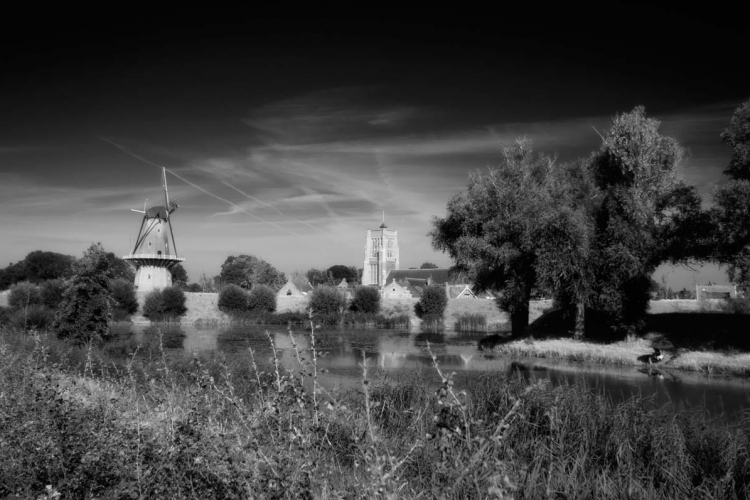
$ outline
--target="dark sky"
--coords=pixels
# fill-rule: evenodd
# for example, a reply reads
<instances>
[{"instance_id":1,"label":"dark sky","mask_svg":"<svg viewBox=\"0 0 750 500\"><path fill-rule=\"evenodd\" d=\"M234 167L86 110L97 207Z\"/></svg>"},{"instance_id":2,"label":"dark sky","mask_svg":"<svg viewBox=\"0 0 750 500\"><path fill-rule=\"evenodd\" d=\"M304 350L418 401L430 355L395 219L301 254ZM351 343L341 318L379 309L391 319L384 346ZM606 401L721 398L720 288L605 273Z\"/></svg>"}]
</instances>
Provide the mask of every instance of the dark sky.
<instances>
[{"instance_id":1,"label":"dark sky","mask_svg":"<svg viewBox=\"0 0 750 500\"><path fill-rule=\"evenodd\" d=\"M750 96L750 89L741 73L746 64L747 37L738 12L610 3L584 9L532 7L466 12L366 12L269 17L259 11L191 10L158 11L124 4L99 10L31 10L12 12L0 37L3 69L0 84L0 182L3 187L3 230L13 241L0 246L0 257L15 261L34 249L45 249L78 255L93 241L102 241L108 249L125 254L139 224L126 209L159 197L159 174L152 164L163 165L176 175L169 182L183 202L174 224L191 278L216 271L228 254L254 253L287 271L341 264L362 266L364 229L377 227L382 209L401 232L403 267L447 258L432 253L427 236L430 216L443 214L448 197L464 187L467 173L490 164L502 143L527 134L539 149L568 161L599 147L595 128L605 128L612 116L641 104L693 155L681 172L710 201L711 189L720 179L728 154L717 138L735 107Z\"/></svg>"}]
</instances>

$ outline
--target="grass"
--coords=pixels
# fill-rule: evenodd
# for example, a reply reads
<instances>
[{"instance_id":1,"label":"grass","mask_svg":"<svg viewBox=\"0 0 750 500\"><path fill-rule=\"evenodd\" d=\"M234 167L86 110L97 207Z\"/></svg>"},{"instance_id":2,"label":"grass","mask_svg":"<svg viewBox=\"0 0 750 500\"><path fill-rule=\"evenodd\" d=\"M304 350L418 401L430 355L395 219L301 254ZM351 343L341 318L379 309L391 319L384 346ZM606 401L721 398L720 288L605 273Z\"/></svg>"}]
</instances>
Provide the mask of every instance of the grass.
<instances>
[{"instance_id":1,"label":"grass","mask_svg":"<svg viewBox=\"0 0 750 500\"><path fill-rule=\"evenodd\" d=\"M531 325L530 333L524 338L512 338L508 336L494 335L480 342L480 348L508 355L558 359L576 362L595 363L624 366L636 366L645 364L653 350L652 344L661 340L668 340L675 348L664 351L665 359L657 365L661 368L699 372L711 375L750 377L750 338L747 334L750 329L750 315L741 313L745 310L736 306L723 308L715 304L703 309L697 308L687 312L671 312L667 309L647 317L646 336L617 341L594 337L580 341L570 338L569 334L561 335L560 317L557 311L539 318L537 322Z\"/></svg>"},{"instance_id":2,"label":"grass","mask_svg":"<svg viewBox=\"0 0 750 500\"><path fill-rule=\"evenodd\" d=\"M119 362L100 347L75 348L49 335L0 331L0 497L49 498L58 493L64 498L593 498L747 498L750 493L750 415L734 425L654 408L649 399L635 399L615 405L598 395L573 386L526 385L522 380L497 374L477 375L458 383L433 360L437 384L417 375L391 380L372 373L364 361L361 387L344 392L324 390L317 382L317 354L313 328L310 350L301 351L294 342L299 367L290 373L281 369L271 339L264 355L252 351L229 359L216 354L168 357L160 342L136 350ZM270 365L258 363L269 355Z\"/></svg>"},{"instance_id":3,"label":"grass","mask_svg":"<svg viewBox=\"0 0 750 500\"><path fill-rule=\"evenodd\" d=\"M478 313L464 313L457 316L454 325L454 330L458 332L481 332L488 331L487 317L485 315Z\"/></svg>"}]
</instances>

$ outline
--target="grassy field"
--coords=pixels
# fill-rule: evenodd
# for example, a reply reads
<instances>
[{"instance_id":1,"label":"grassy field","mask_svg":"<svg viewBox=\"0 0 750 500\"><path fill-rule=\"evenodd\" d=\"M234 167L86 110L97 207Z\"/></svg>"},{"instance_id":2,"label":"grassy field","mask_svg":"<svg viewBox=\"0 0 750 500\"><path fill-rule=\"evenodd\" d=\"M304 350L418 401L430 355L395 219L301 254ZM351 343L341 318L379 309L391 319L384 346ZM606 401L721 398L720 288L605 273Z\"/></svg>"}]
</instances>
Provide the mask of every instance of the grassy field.
<instances>
[{"instance_id":1,"label":"grassy field","mask_svg":"<svg viewBox=\"0 0 750 500\"><path fill-rule=\"evenodd\" d=\"M432 384L416 375L402 379L382 378L366 367L358 389L328 393L316 384L315 356L303 351L298 369L287 373L274 366L257 365L249 353L240 358L204 357L169 357L159 350L136 353L124 362L111 359L98 348L76 348L50 337L0 330L0 498L184 498L404 498L452 498L741 499L750 496L750 417L734 425L654 408L648 400L634 399L618 405L577 387L530 385L502 375L478 375L458 386L435 365L443 383Z\"/></svg>"}]
</instances>

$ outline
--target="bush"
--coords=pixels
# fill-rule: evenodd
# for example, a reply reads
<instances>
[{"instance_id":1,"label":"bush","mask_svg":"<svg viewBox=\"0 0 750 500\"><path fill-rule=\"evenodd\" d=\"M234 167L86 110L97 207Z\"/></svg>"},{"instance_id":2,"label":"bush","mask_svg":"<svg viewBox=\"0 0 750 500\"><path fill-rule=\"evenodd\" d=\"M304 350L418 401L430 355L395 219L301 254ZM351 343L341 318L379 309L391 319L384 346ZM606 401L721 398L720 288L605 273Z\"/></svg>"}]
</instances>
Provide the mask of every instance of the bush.
<instances>
[{"instance_id":1,"label":"bush","mask_svg":"<svg viewBox=\"0 0 750 500\"><path fill-rule=\"evenodd\" d=\"M156 290L148 294L144 302L143 311L143 315L153 321L161 321L169 319L173 319L182 315L187 311L185 304L186 298L182 289L177 286L173 286L160 290Z\"/></svg>"},{"instance_id":2,"label":"bush","mask_svg":"<svg viewBox=\"0 0 750 500\"><path fill-rule=\"evenodd\" d=\"M9 324L10 320L11 312L9 308L0 306L0 327L5 326L3 325Z\"/></svg>"},{"instance_id":3,"label":"bush","mask_svg":"<svg viewBox=\"0 0 750 500\"><path fill-rule=\"evenodd\" d=\"M750 314L750 298L737 298L733 299L727 299L719 303L719 309L723 312L733 314Z\"/></svg>"},{"instance_id":4,"label":"bush","mask_svg":"<svg viewBox=\"0 0 750 500\"><path fill-rule=\"evenodd\" d=\"M42 303L47 307L54 310L59 306L63 299L63 295L66 289L64 280L59 279L54 279L43 282L41 286L41 293Z\"/></svg>"},{"instance_id":5,"label":"bush","mask_svg":"<svg viewBox=\"0 0 750 500\"><path fill-rule=\"evenodd\" d=\"M333 314L341 314L346 308L346 297L340 291L333 287L323 286L318 286L312 293L309 306L315 314L320 314L324 315Z\"/></svg>"},{"instance_id":6,"label":"bush","mask_svg":"<svg viewBox=\"0 0 750 500\"><path fill-rule=\"evenodd\" d=\"M419 301L415 306L415 314L420 318L427 316L442 316L447 306L448 300L444 287L439 285L431 285L425 289Z\"/></svg>"},{"instance_id":7,"label":"bush","mask_svg":"<svg viewBox=\"0 0 750 500\"><path fill-rule=\"evenodd\" d=\"M361 286L357 288L350 306L350 309L355 312L368 313L376 314L380 312L381 298L379 290L374 287Z\"/></svg>"},{"instance_id":8,"label":"bush","mask_svg":"<svg viewBox=\"0 0 750 500\"><path fill-rule=\"evenodd\" d=\"M178 286L174 285L164 289L161 292L163 300L164 312L168 317L175 318L187 313L187 307L185 306L186 298L183 290Z\"/></svg>"},{"instance_id":9,"label":"bush","mask_svg":"<svg viewBox=\"0 0 750 500\"><path fill-rule=\"evenodd\" d=\"M17 283L11 287L8 298L8 304L11 309L18 309L33 305L38 305L42 304L42 296L38 287L35 285L27 281Z\"/></svg>"},{"instance_id":10,"label":"bush","mask_svg":"<svg viewBox=\"0 0 750 500\"><path fill-rule=\"evenodd\" d=\"M55 317L54 313L44 305L39 304L35 304L24 308L20 308L12 312L9 317L9 324L14 327L20 330L30 330L34 329L41 330L48 328L53 324Z\"/></svg>"},{"instance_id":11,"label":"bush","mask_svg":"<svg viewBox=\"0 0 750 500\"><path fill-rule=\"evenodd\" d=\"M220 310L229 313L246 311L248 307L248 297L247 292L238 286L233 284L229 284L223 288L219 294L218 306Z\"/></svg>"},{"instance_id":12,"label":"bush","mask_svg":"<svg viewBox=\"0 0 750 500\"><path fill-rule=\"evenodd\" d=\"M115 302L114 307L126 315L131 315L137 313L139 306L137 297L133 283L123 278L118 278L109 283L109 288L110 292Z\"/></svg>"},{"instance_id":13,"label":"bush","mask_svg":"<svg viewBox=\"0 0 750 500\"><path fill-rule=\"evenodd\" d=\"M257 311L274 312L276 309L276 294L273 289L266 285L255 285L249 293L248 302L248 309L252 311Z\"/></svg>"},{"instance_id":14,"label":"bush","mask_svg":"<svg viewBox=\"0 0 750 500\"><path fill-rule=\"evenodd\" d=\"M143 307L143 316L153 321L158 321L163 319L164 315L164 300L161 292L157 290L151 292L146 296Z\"/></svg>"}]
</instances>

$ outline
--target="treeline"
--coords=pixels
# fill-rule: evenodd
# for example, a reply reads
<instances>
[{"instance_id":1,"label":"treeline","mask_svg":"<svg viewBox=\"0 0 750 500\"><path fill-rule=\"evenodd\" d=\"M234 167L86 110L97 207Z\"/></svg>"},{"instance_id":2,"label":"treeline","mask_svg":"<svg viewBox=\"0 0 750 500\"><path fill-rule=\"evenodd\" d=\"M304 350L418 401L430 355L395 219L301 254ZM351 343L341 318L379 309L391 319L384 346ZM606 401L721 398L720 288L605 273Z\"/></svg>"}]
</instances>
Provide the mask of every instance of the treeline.
<instances>
[{"instance_id":1,"label":"treeline","mask_svg":"<svg viewBox=\"0 0 750 500\"><path fill-rule=\"evenodd\" d=\"M60 338L70 338L74 343L81 344L104 339L109 336L109 322L123 320L140 310L133 282L134 274L132 267L125 261L104 250L101 244L97 243L90 246L79 259L52 252L34 251L23 261L7 267L14 273L8 296L8 308L0 308L0 326L5 325L24 331L52 328ZM166 289L150 293L145 300L143 315L153 320L164 320L184 314L186 298L180 285L174 285Z\"/></svg>"},{"instance_id":2,"label":"treeline","mask_svg":"<svg viewBox=\"0 0 750 500\"><path fill-rule=\"evenodd\" d=\"M609 129L602 134L602 146L588 157L567 163L534 152L531 141L523 140L505 148L496 167L470 176L467 188L448 201L446 217L433 218L431 235L434 248L447 253L457 265L475 279L478 287L497 291L499 307L510 314L513 330L517 335L528 326L529 302L533 289L550 289L577 336L595 332L613 332L619 335L633 334L643 329L655 270L662 263L713 262L726 265L730 281L747 290L750 285L750 100L737 109L721 139L732 149L732 159L725 173L730 181L714 190L712 209L704 210L697 189L679 178L676 169L688 155L676 140L659 134L660 121L647 117L643 106L615 117Z\"/></svg>"}]
</instances>

